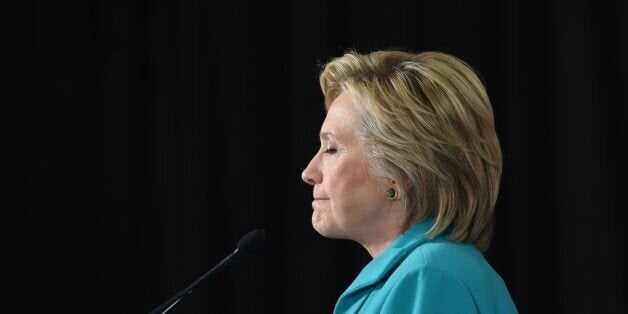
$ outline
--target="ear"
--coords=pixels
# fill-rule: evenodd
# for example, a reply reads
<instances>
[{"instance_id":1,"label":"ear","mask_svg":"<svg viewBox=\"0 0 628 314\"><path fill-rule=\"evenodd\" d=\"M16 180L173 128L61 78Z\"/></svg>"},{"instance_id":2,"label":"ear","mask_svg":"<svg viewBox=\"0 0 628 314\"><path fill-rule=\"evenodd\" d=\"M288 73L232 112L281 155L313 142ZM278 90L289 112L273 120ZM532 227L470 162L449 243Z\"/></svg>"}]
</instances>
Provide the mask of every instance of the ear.
<instances>
[{"instance_id":1,"label":"ear","mask_svg":"<svg viewBox=\"0 0 628 314\"><path fill-rule=\"evenodd\" d=\"M409 177L404 174L402 174L402 184L398 184L396 181L392 180L391 181L392 183L400 188L404 188L403 189L406 193L414 188L414 185L412 181Z\"/></svg>"},{"instance_id":2,"label":"ear","mask_svg":"<svg viewBox=\"0 0 628 314\"><path fill-rule=\"evenodd\" d=\"M412 190L414 188L414 184L413 183L409 178L405 178L404 181L404 186L403 184L404 189L406 192Z\"/></svg>"},{"instance_id":3,"label":"ear","mask_svg":"<svg viewBox=\"0 0 628 314\"><path fill-rule=\"evenodd\" d=\"M403 184L400 184L396 181L392 179L388 179L387 182L387 189L391 188L391 187L396 190L398 194L404 194L404 195L408 193L413 189L413 185L411 181L409 180L404 180Z\"/></svg>"}]
</instances>

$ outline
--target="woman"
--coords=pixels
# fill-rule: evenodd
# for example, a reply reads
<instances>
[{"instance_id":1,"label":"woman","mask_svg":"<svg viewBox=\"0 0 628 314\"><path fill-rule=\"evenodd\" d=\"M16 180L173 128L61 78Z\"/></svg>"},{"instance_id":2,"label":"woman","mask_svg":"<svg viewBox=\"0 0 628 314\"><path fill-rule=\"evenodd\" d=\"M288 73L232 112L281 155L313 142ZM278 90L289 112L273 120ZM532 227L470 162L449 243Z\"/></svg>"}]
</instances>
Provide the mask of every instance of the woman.
<instances>
[{"instance_id":1,"label":"woman","mask_svg":"<svg viewBox=\"0 0 628 314\"><path fill-rule=\"evenodd\" d=\"M470 67L455 57L437 52L412 53L397 51L381 51L364 55L352 51L328 63L319 77L327 113L320 132L321 147L302 174L303 181L313 186L312 223L317 232L326 237L354 240L361 244L373 258L338 300L334 313L517 313L516 309L503 281L481 254L488 246L492 235L493 209L497 198L502 167L500 146L495 132L491 105L481 82Z\"/></svg>"}]
</instances>

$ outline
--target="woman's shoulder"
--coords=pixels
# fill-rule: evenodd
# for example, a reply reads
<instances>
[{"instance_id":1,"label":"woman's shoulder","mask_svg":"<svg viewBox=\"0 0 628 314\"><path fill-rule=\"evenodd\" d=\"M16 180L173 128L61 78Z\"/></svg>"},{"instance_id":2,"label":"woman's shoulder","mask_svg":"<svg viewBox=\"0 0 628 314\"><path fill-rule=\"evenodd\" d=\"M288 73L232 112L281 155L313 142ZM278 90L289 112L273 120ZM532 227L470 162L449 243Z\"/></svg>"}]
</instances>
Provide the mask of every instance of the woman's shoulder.
<instances>
[{"instance_id":1,"label":"woman's shoulder","mask_svg":"<svg viewBox=\"0 0 628 314\"><path fill-rule=\"evenodd\" d=\"M436 286L449 287L459 287L460 291L465 291L471 295L475 303L481 308L498 308L515 309L504 281L488 262L480 251L473 245L469 243L460 243L448 240L444 237L439 237L430 241L425 242L413 249L399 265L389 279L395 282L414 282L418 286L432 287Z\"/></svg>"},{"instance_id":2,"label":"woman's shoulder","mask_svg":"<svg viewBox=\"0 0 628 314\"><path fill-rule=\"evenodd\" d=\"M451 241L444 237L437 237L418 246L411 251L409 253L403 264L408 264L407 267L421 268L440 269L446 271L464 270L490 267L483 255L475 246L469 243L462 243Z\"/></svg>"},{"instance_id":3,"label":"woman's shoulder","mask_svg":"<svg viewBox=\"0 0 628 314\"><path fill-rule=\"evenodd\" d=\"M395 271L396 275L402 277L412 274L421 274L420 278L430 278L429 274L439 273L439 278L445 278L454 281L458 281L473 290L489 285L494 285L503 286L503 279L498 275L479 250L473 245L469 243L460 243L451 241L443 237L438 238L425 242L413 249L399 265Z\"/></svg>"}]
</instances>

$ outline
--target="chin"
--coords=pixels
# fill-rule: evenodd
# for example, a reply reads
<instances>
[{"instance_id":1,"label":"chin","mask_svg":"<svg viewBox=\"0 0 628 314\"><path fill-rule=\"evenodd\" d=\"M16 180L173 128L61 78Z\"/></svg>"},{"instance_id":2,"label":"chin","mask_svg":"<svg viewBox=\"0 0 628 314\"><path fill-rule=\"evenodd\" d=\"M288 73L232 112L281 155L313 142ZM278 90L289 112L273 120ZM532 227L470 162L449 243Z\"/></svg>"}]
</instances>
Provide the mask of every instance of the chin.
<instances>
[{"instance_id":1,"label":"chin","mask_svg":"<svg viewBox=\"0 0 628 314\"><path fill-rule=\"evenodd\" d=\"M321 235L328 238L337 238L337 232L336 228L333 228L333 223L331 223L320 213L318 213L315 211L312 216L312 225L314 229Z\"/></svg>"},{"instance_id":2,"label":"chin","mask_svg":"<svg viewBox=\"0 0 628 314\"><path fill-rule=\"evenodd\" d=\"M350 237L346 236L344 232L332 221L328 221L320 217L318 221L314 215L312 218L312 226L318 233L324 237L332 239L350 239Z\"/></svg>"}]
</instances>

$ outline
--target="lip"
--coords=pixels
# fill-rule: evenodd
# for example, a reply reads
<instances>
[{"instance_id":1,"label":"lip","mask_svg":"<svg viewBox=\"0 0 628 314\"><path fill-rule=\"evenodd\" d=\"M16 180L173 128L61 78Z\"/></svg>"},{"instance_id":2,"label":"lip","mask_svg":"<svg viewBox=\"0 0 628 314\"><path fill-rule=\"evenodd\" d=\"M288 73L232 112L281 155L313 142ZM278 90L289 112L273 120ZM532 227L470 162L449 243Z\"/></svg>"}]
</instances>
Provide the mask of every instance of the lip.
<instances>
[{"instance_id":1,"label":"lip","mask_svg":"<svg viewBox=\"0 0 628 314\"><path fill-rule=\"evenodd\" d=\"M316 198L312 201L312 208L319 207L323 206L323 202L324 204L326 200L327 201L330 199Z\"/></svg>"}]
</instances>

